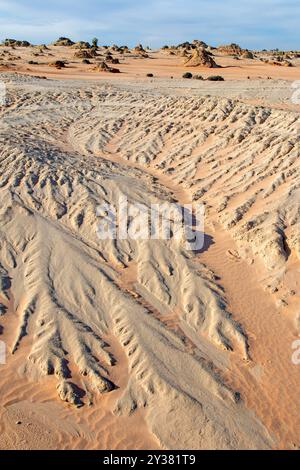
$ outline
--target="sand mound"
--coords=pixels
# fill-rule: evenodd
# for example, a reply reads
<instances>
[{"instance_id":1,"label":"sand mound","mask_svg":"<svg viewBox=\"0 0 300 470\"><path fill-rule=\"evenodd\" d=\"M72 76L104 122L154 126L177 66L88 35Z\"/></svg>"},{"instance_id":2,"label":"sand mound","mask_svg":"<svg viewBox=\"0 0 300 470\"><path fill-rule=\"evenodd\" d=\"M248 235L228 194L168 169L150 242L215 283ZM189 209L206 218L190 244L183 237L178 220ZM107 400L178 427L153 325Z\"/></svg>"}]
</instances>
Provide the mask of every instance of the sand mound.
<instances>
[{"instance_id":1,"label":"sand mound","mask_svg":"<svg viewBox=\"0 0 300 470\"><path fill-rule=\"evenodd\" d=\"M292 67L293 65L290 61L286 60L276 60L272 59L274 60L267 60L267 63L271 65L286 67Z\"/></svg>"},{"instance_id":2,"label":"sand mound","mask_svg":"<svg viewBox=\"0 0 300 470\"><path fill-rule=\"evenodd\" d=\"M74 44L74 42L70 39L65 37L61 37L52 44L55 46L73 46Z\"/></svg>"},{"instance_id":3,"label":"sand mound","mask_svg":"<svg viewBox=\"0 0 300 470\"><path fill-rule=\"evenodd\" d=\"M72 45L73 48L76 49L90 49L91 47L90 43L88 42L83 41L79 41Z\"/></svg>"},{"instance_id":4,"label":"sand mound","mask_svg":"<svg viewBox=\"0 0 300 470\"><path fill-rule=\"evenodd\" d=\"M225 45L218 47L218 51L226 55L242 55L244 51L238 44L233 43L229 45Z\"/></svg>"},{"instance_id":5,"label":"sand mound","mask_svg":"<svg viewBox=\"0 0 300 470\"><path fill-rule=\"evenodd\" d=\"M107 55L106 58L106 62L113 64L119 64L120 62L118 58L115 58L111 55Z\"/></svg>"},{"instance_id":6,"label":"sand mound","mask_svg":"<svg viewBox=\"0 0 300 470\"><path fill-rule=\"evenodd\" d=\"M193 40L192 44L196 46L198 48L202 48L206 49L208 48L208 44L203 41L199 40Z\"/></svg>"},{"instance_id":7,"label":"sand mound","mask_svg":"<svg viewBox=\"0 0 300 470\"><path fill-rule=\"evenodd\" d=\"M139 44L131 51L135 54L140 56L144 58L148 58L149 56L143 47L142 44Z\"/></svg>"},{"instance_id":8,"label":"sand mound","mask_svg":"<svg viewBox=\"0 0 300 470\"><path fill-rule=\"evenodd\" d=\"M76 51L74 55L75 58L79 58L86 59L94 58L97 54L96 51L92 50L93 49L88 50L84 50L80 49L81 50Z\"/></svg>"},{"instance_id":9,"label":"sand mound","mask_svg":"<svg viewBox=\"0 0 300 470\"><path fill-rule=\"evenodd\" d=\"M189 54L187 50L184 49L179 51L179 56L181 57L188 58L189 61L191 57Z\"/></svg>"},{"instance_id":10,"label":"sand mound","mask_svg":"<svg viewBox=\"0 0 300 470\"><path fill-rule=\"evenodd\" d=\"M207 53L205 49L201 48L203 49L195 49L191 57L188 58L185 62L185 66L188 67L195 67L200 66L210 68L216 68L218 67L216 63L209 53Z\"/></svg>"},{"instance_id":11,"label":"sand mound","mask_svg":"<svg viewBox=\"0 0 300 470\"><path fill-rule=\"evenodd\" d=\"M120 70L116 68L110 67L105 63L107 62L101 61L103 62L99 63L95 69L95 70L103 72L116 73L120 73Z\"/></svg>"},{"instance_id":12,"label":"sand mound","mask_svg":"<svg viewBox=\"0 0 300 470\"><path fill-rule=\"evenodd\" d=\"M254 59L254 55L251 51L247 50L246 51L242 53L242 57L245 59Z\"/></svg>"}]
</instances>

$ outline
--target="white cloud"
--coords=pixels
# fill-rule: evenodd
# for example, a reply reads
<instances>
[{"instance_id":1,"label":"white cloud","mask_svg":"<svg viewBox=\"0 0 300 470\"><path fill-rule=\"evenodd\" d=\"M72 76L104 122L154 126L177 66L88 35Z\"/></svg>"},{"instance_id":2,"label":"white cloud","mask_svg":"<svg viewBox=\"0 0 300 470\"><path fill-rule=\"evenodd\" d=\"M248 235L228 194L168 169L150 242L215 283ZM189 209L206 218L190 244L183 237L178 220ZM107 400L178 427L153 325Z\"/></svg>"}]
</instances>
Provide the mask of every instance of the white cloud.
<instances>
[{"instance_id":1,"label":"white cloud","mask_svg":"<svg viewBox=\"0 0 300 470\"><path fill-rule=\"evenodd\" d=\"M102 42L112 42L127 43L146 42L156 46L166 42L173 43L199 38L214 44L230 42L238 42L245 47L275 47L299 49L297 33L300 4L299 0L226 0L151 0L146 3L135 0L85 0L85 2L73 0L56 0L43 4L39 0L0 1L0 23L2 39L6 36L22 38L37 42L49 42L61 35L69 36L75 39L88 39L92 36L99 36Z\"/></svg>"}]
</instances>

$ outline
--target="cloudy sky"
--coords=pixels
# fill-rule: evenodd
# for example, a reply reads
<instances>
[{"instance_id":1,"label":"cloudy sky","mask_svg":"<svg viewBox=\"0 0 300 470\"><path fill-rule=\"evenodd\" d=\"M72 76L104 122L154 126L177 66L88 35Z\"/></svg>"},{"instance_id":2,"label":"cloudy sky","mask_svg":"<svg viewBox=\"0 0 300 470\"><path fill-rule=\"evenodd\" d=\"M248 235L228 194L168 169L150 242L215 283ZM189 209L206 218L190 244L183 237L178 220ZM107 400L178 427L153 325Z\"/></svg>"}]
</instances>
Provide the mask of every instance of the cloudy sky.
<instances>
[{"instance_id":1,"label":"cloudy sky","mask_svg":"<svg viewBox=\"0 0 300 470\"><path fill-rule=\"evenodd\" d=\"M299 24L300 0L143 0L53 0L44 3L40 0L0 0L0 40L9 37L28 40L37 43L50 43L59 36L70 37L74 40L91 40L94 36L98 37L101 44L119 43L132 46L139 42L155 47L165 44L175 44L187 40L200 39L213 45L235 42L246 48L263 48L300 49Z\"/></svg>"}]
</instances>

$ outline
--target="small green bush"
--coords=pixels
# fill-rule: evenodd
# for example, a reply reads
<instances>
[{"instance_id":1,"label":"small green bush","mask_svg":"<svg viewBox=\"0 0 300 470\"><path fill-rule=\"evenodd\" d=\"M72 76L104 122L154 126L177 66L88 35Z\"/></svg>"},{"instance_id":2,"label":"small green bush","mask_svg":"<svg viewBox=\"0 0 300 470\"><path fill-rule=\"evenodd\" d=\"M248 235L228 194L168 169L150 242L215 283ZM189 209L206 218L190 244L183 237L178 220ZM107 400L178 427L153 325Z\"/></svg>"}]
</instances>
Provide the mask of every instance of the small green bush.
<instances>
[{"instance_id":1,"label":"small green bush","mask_svg":"<svg viewBox=\"0 0 300 470\"><path fill-rule=\"evenodd\" d=\"M190 79L193 78L193 74L189 72L187 72L183 74L182 78L186 79Z\"/></svg>"},{"instance_id":2,"label":"small green bush","mask_svg":"<svg viewBox=\"0 0 300 470\"><path fill-rule=\"evenodd\" d=\"M195 75L193 78L197 80L204 80L204 78L200 75Z\"/></svg>"}]
</instances>

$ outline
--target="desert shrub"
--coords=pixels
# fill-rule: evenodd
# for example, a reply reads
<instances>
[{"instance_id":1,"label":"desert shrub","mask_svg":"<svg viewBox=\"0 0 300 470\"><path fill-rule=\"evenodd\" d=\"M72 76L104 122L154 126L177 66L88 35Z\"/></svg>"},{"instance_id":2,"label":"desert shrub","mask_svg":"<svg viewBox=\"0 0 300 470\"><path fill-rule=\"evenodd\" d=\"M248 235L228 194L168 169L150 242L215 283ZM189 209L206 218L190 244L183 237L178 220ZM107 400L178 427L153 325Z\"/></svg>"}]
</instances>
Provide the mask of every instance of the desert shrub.
<instances>
[{"instance_id":1,"label":"desert shrub","mask_svg":"<svg viewBox=\"0 0 300 470\"><path fill-rule=\"evenodd\" d=\"M29 63L27 64L34 65L38 65L38 62L31 60L27 62Z\"/></svg>"},{"instance_id":2,"label":"desert shrub","mask_svg":"<svg viewBox=\"0 0 300 470\"><path fill-rule=\"evenodd\" d=\"M152 78L150 77L154 77L155 76L151 73L147 73L147 77Z\"/></svg>"},{"instance_id":3,"label":"desert shrub","mask_svg":"<svg viewBox=\"0 0 300 470\"><path fill-rule=\"evenodd\" d=\"M93 47L98 48L98 40L95 36L95 38L93 38L92 43Z\"/></svg>"},{"instance_id":4,"label":"desert shrub","mask_svg":"<svg viewBox=\"0 0 300 470\"><path fill-rule=\"evenodd\" d=\"M16 40L14 39L6 39L3 41L3 45L7 46L11 46L11 45L15 44Z\"/></svg>"},{"instance_id":5,"label":"desert shrub","mask_svg":"<svg viewBox=\"0 0 300 470\"><path fill-rule=\"evenodd\" d=\"M58 69L64 68L65 67L65 63L67 62L58 60L54 62L49 64L49 66L56 67Z\"/></svg>"},{"instance_id":6,"label":"desert shrub","mask_svg":"<svg viewBox=\"0 0 300 470\"><path fill-rule=\"evenodd\" d=\"M207 80L212 81L224 81L224 78L221 76L218 75L214 76L209 76L207 79Z\"/></svg>"},{"instance_id":7,"label":"desert shrub","mask_svg":"<svg viewBox=\"0 0 300 470\"><path fill-rule=\"evenodd\" d=\"M23 41L12 39L6 39L3 41L3 45L7 46L28 47L31 45L28 41Z\"/></svg>"},{"instance_id":8,"label":"desert shrub","mask_svg":"<svg viewBox=\"0 0 300 470\"><path fill-rule=\"evenodd\" d=\"M193 74L189 72L187 72L183 74L182 78L187 79L191 79L193 76Z\"/></svg>"},{"instance_id":9,"label":"desert shrub","mask_svg":"<svg viewBox=\"0 0 300 470\"><path fill-rule=\"evenodd\" d=\"M82 62L84 64L90 64L91 62L87 59L83 59Z\"/></svg>"},{"instance_id":10,"label":"desert shrub","mask_svg":"<svg viewBox=\"0 0 300 470\"><path fill-rule=\"evenodd\" d=\"M200 75L195 75L193 78L197 80L204 80L204 78Z\"/></svg>"},{"instance_id":11,"label":"desert shrub","mask_svg":"<svg viewBox=\"0 0 300 470\"><path fill-rule=\"evenodd\" d=\"M109 72L112 73L120 73L120 70L116 68L109 68Z\"/></svg>"}]
</instances>

